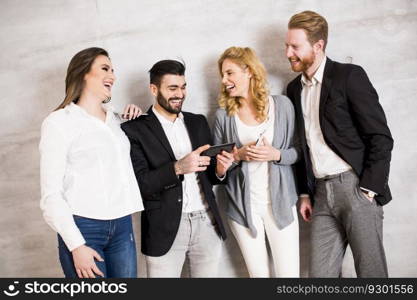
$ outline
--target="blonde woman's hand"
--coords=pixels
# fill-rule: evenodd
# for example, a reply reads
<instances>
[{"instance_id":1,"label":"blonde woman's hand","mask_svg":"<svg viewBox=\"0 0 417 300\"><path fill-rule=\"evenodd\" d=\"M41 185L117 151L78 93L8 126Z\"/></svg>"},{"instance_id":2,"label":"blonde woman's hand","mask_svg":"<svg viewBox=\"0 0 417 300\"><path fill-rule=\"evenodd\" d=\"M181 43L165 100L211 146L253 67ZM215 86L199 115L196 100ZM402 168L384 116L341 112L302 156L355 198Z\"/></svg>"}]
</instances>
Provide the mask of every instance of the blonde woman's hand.
<instances>
[{"instance_id":1,"label":"blonde woman's hand","mask_svg":"<svg viewBox=\"0 0 417 300\"><path fill-rule=\"evenodd\" d=\"M250 146L247 151L250 160L257 161L279 161L281 158L281 152L277 149L272 146L264 136L263 139L263 145L257 145L259 146L254 145Z\"/></svg>"},{"instance_id":2,"label":"blonde woman's hand","mask_svg":"<svg viewBox=\"0 0 417 300\"><path fill-rule=\"evenodd\" d=\"M235 161L250 161L251 159L249 152L250 147L255 145L255 142L253 142L240 147L242 148L234 149L233 152Z\"/></svg>"},{"instance_id":3,"label":"blonde woman's hand","mask_svg":"<svg viewBox=\"0 0 417 300\"><path fill-rule=\"evenodd\" d=\"M126 119L130 120L134 119L138 117L142 114L142 110L137 105L131 104L126 105L126 106L122 115L123 118Z\"/></svg>"},{"instance_id":4,"label":"blonde woman's hand","mask_svg":"<svg viewBox=\"0 0 417 300\"><path fill-rule=\"evenodd\" d=\"M104 277L104 274L100 271L95 262L94 259L96 259L99 261L104 261L98 253L93 249L85 245L81 245L72 251L73 258L76 271L79 278L95 278L95 274Z\"/></svg>"}]
</instances>

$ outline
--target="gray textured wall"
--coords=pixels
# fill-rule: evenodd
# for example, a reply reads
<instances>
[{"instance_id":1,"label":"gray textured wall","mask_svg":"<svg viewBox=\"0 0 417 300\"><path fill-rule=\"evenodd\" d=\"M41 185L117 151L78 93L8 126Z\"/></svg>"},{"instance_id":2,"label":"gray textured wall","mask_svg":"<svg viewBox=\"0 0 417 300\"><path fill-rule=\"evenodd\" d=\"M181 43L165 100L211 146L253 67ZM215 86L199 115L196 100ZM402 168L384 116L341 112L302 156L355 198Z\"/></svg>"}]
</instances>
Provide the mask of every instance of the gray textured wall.
<instances>
[{"instance_id":1,"label":"gray textured wall","mask_svg":"<svg viewBox=\"0 0 417 300\"><path fill-rule=\"evenodd\" d=\"M235 0L231 1L197 0L164 1L160 0L124 1L76 0L72 1L44 0L38 1L2 0L0 16L0 108L0 277L61 277L62 273L58 262L55 234L43 221L39 207L39 162L38 145L41 120L63 100L65 74L70 58L81 49L92 46L100 46L109 50L118 78L113 94L113 103L120 109L127 103L136 103L144 109L153 101L147 89L147 71L155 61L167 58L183 58L187 65L188 96L185 106L186 110L206 114L210 120L215 109L219 82L215 61L224 49L233 45L253 47L268 68L271 92L280 94L288 82L294 77L284 55L284 36L288 19L294 13L307 9L315 10L326 17L330 25L330 38L327 52L330 58L344 62L349 61L363 66L377 89L395 140L390 182L395 200L385 208L384 238L390 272L393 277L417 276L417 201L417 175L415 142L417 138L416 98L417 90L417 0L392 1L388 0L346 1ZM230 239L226 242L219 275L225 277L248 276L234 237ZM308 258L308 225L301 223L301 238L303 275L307 274L305 264ZM347 255L344 267L344 276L355 276L351 256ZM140 276L144 276L144 260L139 256Z\"/></svg>"}]
</instances>

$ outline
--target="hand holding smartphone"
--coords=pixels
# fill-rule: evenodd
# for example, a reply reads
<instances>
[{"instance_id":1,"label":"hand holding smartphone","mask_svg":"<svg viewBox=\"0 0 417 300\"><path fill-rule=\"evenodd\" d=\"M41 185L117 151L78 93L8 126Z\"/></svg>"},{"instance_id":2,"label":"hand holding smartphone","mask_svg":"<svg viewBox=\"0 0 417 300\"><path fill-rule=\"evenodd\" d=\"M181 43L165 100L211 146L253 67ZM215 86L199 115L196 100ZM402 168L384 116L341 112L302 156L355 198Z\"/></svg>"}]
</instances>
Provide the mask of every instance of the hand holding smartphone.
<instances>
[{"instance_id":1,"label":"hand holding smartphone","mask_svg":"<svg viewBox=\"0 0 417 300\"><path fill-rule=\"evenodd\" d=\"M210 148L206 150L201 153L201 156L207 156L214 157L218 154L219 154L223 151L225 151L231 153L235 144L236 143L226 143L228 144L223 144L211 146Z\"/></svg>"}]
</instances>

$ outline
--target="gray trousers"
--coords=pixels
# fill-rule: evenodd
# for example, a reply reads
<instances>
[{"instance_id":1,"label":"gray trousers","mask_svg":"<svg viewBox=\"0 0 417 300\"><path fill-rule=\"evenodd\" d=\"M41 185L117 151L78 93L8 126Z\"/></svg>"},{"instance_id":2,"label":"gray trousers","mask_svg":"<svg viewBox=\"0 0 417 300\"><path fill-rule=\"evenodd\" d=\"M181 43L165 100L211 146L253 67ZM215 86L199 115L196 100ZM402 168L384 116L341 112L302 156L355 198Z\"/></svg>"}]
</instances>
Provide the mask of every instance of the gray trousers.
<instances>
[{"instance_id":1,"label":"gray trousers","mask_svg":"<svg viewBox=\"0 0 417 300\"><path fill-rule=\"evenodd\" d=\"M182 269L187 257L189 260L188 269L191 278L210 277L217 277L222 247L222 241L216 231L214 219L210 211L203 211L205 210L188 213L182 213L180 224L176 237L171 248L165 255L157 257L145 256L146 261L148 278L157 278L162 277L177 278L181 277Z\"/></svg>"},{"instance_id":2,"label":"gray trousers","mask_svg":"<svg viewBox=\"0 0 417 300\"><path fill-rule=\"evenodd\" d=\"M342 264L347 244L351 247L355 264L356 273L358 277L379 277L384 278L388 277L387 267L383 244L383 208L374 201L369 201L359 188L359 179L353 171L349 171L327 177L317 181L316 188L315 201L312 218L311 239L310 277L340 277Z\"/></svg>"}]
</instances>

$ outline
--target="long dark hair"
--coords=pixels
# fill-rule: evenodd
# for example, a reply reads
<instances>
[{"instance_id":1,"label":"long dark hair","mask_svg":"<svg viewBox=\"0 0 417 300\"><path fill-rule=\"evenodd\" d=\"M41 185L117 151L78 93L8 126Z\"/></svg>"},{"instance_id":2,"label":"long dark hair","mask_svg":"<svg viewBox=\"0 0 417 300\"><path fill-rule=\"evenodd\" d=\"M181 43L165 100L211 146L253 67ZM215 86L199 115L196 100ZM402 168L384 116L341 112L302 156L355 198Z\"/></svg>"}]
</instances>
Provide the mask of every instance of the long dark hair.
<instances>
[{"instance_id":1,"label":"long dark hair","mask_svg":"<svg viewBox=\"0 0 417 300\"><path fill-rule=\"evenodd\" d=\"M56 109L57 110L63 108L72 102L77 103L78 100L84 87L84 79L85 75L89 72L94 61L98 56L103 55L109 58L108 52L101 48L96 47L92 47L83 50L77 53L71 60L68 67L67 72L65 83L65 97L63 101Z\"/></svg>"}]
</instances>

